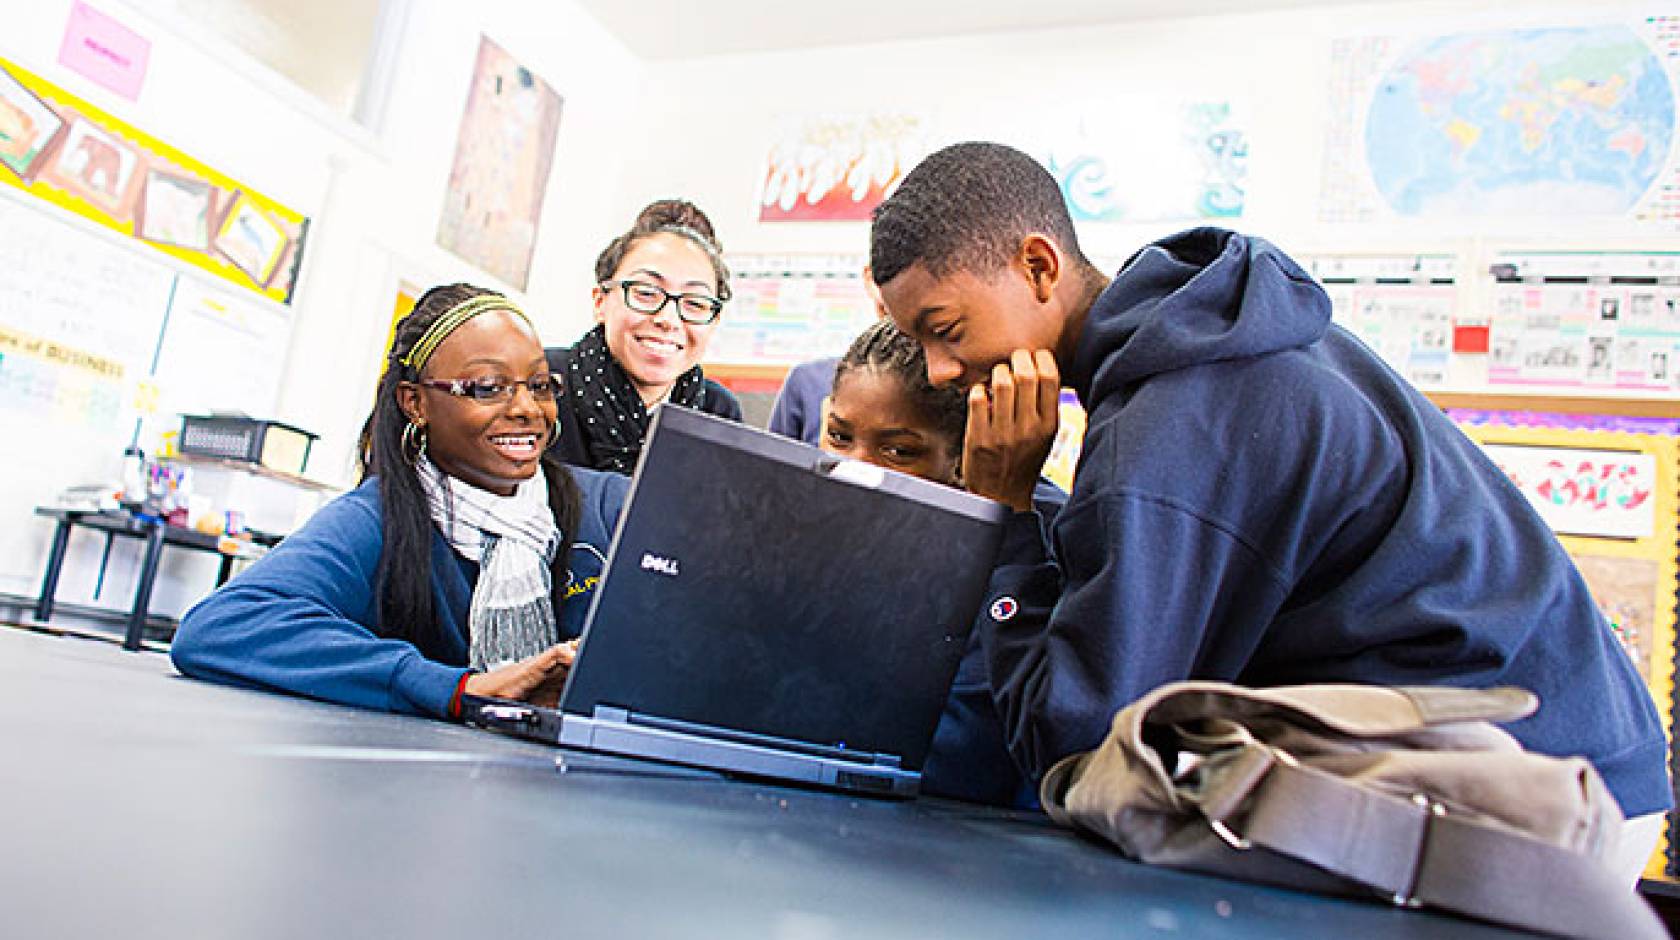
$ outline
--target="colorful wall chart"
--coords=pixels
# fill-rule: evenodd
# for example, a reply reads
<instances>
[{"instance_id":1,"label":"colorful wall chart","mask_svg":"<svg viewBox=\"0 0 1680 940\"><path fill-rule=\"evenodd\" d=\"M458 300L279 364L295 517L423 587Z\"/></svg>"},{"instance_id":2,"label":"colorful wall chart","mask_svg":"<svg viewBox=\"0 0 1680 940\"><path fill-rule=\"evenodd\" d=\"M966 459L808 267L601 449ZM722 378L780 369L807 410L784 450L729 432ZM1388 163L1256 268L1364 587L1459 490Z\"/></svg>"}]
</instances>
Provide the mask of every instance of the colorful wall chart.
<instances>
[{"instance_id":1,"label":"colorful wall chart","mask_svg":"<svg viewBox=\"0 0 1680 940\"><path fill-rule=\"evenodd\" d=\"M141 239L156 250L283 304L291 300L309 221L304 216L206 166L9 61L0 58L0 181L115 231Z\"/></svg>"},{"instance_id":2,"label":"colorful wall chart","mask_svg":"<svg viewBox=\"0 0 1680 940\"><path fill-rule=\"evenodd\" d=\"M761 174L758 221L867 221L873 209L891 192L901 177L927 153L922 119L914 114L807 115L783 117Z\"/></svg>"},{"instance_id":3,"label":"colorful wall chart","mask_svg":"<svg viewBox=\"0 0 1680 940\"><path fill-rule=\"evenodd\" d=\"M1456 259L1447 255L1336 255L1302 256L1300 262L1323 285L1332 303L1332 319L1354 333L1403 376L1422 389L1447 383L1451 354L1465 349L1465 341L1457 328Z\"/></svg>"},{"instance_id":4,"label":"colorful wall chart","mask_svg":"<svg viewBox=\"0 0 1680 940\"><path fill-rule=\"evenodd\" d=\"M1680 528L1680 440L1668 435L1461 423L1464 432L1482 445L1554 527L1641 677L1647 682L1672 743L1677 572L1676 549ZM1645 873L1660 876L1666 867L1666 848L1660 845Z\"/></svg>"},{"instance_id":5,"label":"colorful wall chart","mask_svg":"<svg viewBox=\"0 0 1680 940\"><path fill-rule=\"evenodd\" d=\"M1646 252L1506 252L1496 255L1492 266L1491 329L1487 379L1488 385L1565 387L1590 392L1608 389L1662 393L1680 388L1675 369L1680 368L1680 253Z\"/></svg>"},{"instance_id":6,"label":"colorful wall chart","mask_svg":"<svg viewBox=\"0 0 1680 940\"><path fill-rule=\"evenodd\" d=\"M726 307L708 351L707 362L768 365L791 365L812 359L843 354L855 337L877 319L876 309L862 282L863 257L843 255L735 255L728 258L734 295Z\"/></svg>"},{"instance_id":7,"label":"colorful wall chart","mask_svg":"<svg viewBox=\"0 0 1680 940\"><path fill-rule=\"evenodd\" d=\"M523 291L527 286L562 110L561 96L487 37L482 37L459 130L454 161L448 183L436 241L442 247Z\"/></svg>"},{"instance_id":8,"label":"colorful wall chart","mask_svg":"<svg viewBox=\"0 0 1680 940\"><path fill-rule=\"evenodd\" d=\"M1675 80L1680 77L1680 17L1655 17L1576 26L1410 37L1380 36L1342 39L1334 42L1319 217L1328 222L1368 222L1394 218L1535 217L1599 218L1657 224L1671 230L1680 225L1680 162L1677 158Z\"/></svg>"}]
</instances>

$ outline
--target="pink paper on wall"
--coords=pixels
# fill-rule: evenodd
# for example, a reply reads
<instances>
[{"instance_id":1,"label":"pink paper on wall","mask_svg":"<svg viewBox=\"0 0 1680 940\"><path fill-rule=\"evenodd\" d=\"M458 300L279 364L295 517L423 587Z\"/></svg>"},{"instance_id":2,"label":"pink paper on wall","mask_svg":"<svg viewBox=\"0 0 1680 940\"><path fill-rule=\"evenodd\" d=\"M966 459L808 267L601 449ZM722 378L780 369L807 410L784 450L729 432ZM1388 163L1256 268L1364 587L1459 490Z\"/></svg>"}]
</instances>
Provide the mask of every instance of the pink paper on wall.
<instances>
[{"instance_id":1,"label":"pink paper on wall","mask_svg":"<svg viewBox=\"0 0 1680 940\"><path fill-rule=\"evenodd\" d=\"M77 0L72 7L59 55L59 63L104 87L132 101L137 100L146 72L151 45L150 41L103 12Z\"/></svg>"}]
</instances>

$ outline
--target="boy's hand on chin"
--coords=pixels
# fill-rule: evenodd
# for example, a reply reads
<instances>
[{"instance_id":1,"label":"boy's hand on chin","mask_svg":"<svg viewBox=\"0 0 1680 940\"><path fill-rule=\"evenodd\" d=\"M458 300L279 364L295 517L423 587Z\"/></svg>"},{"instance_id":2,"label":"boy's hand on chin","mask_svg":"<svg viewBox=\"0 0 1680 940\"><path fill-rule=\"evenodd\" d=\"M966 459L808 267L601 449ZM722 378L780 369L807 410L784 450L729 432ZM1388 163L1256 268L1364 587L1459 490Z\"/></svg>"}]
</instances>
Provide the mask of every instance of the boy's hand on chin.
<instances>
[{"instance_id":1,"label":"boy's hand on chin","mask_svg":"<svg viewBox=\"0 0 1680 940\"><path fill-rule=\"evenodd\" d=\"M1059 422L1060 377L1053 355L1047 350L1015 350L1008 363L994 365L990 383L980 383L970 388L962 470L964 485L972 492L1004 503L1019 511L1031 510L1033 491L1055 438Z\"/></svg>"}]
</instances>

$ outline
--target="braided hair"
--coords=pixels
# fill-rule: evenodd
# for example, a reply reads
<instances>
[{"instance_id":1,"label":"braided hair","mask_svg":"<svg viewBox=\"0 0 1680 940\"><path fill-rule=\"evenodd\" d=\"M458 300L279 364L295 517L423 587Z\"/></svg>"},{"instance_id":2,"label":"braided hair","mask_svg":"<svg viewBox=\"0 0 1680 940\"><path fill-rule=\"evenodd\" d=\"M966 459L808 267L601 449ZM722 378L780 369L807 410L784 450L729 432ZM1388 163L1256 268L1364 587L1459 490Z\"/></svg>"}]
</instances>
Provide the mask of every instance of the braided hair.
<instances>
[{"instance_id":1,"label":"braided hair","mask_svg":"<svg viewBox=\"0 0 1680 940\"><path fill-rule=\"evenodd\" d=\"M837 391L843 379L854 371L865 369L896 378L913 409L949 440L953 451L960 454L965 436L967 417L966 392L953 384L934 386L928 380L925 355L920 345L896 327L892 321L883 318L860 334L837 364L833 387Z\"/></svg>"},{"instance_id":2,"label":"braided hair","mask_svg":"<svg viewBox=\"0 0 1680 940\"><path fill-rule=\"evenodd\" d=\"M378 609L376 633L384 637L412 641L426 657L441 659L446 637L456 634L454 626L441 622L433 602L432 552L434 530L427 499L414 465L404 451L403 436L410 421L398 402L398 386L421 378L419 372L402 361L435 321L464 302L493 292L464 283L431 288L418 300L413 310L397 324L373 407L360 432L357 457L362 481L377 477L382 507L382 549L376 574ZM574 478L564 465L546 455L541 462L548 487L548 502L564 542L555 557L552 599L557 615L565 599L567 566L582 499Z\"/></svg>"}]
</instances>

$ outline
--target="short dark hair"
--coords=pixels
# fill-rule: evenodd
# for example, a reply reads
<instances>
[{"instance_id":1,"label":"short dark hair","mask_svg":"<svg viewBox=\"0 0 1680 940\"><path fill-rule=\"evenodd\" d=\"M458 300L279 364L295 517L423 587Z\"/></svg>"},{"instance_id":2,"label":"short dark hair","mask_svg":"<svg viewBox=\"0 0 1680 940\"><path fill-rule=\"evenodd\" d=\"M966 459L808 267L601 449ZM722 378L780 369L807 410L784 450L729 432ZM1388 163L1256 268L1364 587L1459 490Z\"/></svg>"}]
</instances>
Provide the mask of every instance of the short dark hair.
<instances>
[{"instance_id":1,"label":"short dark hair","mask_svg":"<svg viewBox=\"0 0 1680 940\"><path fill-rule=\"evenodd\" d=\"M951 145L925 158L903 180L895 192L874 210L869 261L875 282L883 285L919 262L936 278L958 270L987 274L1005 265L1027 235L1036 232L1049 235L1080 264L1085 263L1063 195L1050 173L1032 157L1009 146L986 142L968 142Z\"/></svg>"},{"instance_id":2,"label":"short dark hair","mask_svg":"<svg viewBox=\"0 0 1680 940\"><path fill-rule=\"evenodd\" d=\"M846 376L860 369L870 369L895 378L899 381L915 412L948 437L955 452L960 455L965 435L967 416L967 392L954 384L931 385L927 375L925 355L920 344L901 331L889 320L881 319L858 336L836 366L834 385L835 391Z\"/></svg>"},{"instance_id":3,"label":"short dark hair","mask_svg":"<svg viewBox=\"0 0 1680 940\"><path fill-rule=\"evenodd\" d=\"M730 273L722 256L722 249L708 216L693 203L683 199L661 199L651 203L642 209L629 230L614 239L597 257L595 271L597 284L610 280L632 248L642 239L658 234L671 234L683 238L702 250L711 264L717 284L718 299L726 301L733 297L729 282Z\"/></svg>"}]
</instances>

